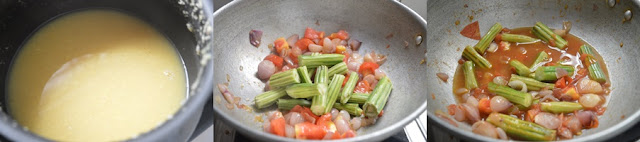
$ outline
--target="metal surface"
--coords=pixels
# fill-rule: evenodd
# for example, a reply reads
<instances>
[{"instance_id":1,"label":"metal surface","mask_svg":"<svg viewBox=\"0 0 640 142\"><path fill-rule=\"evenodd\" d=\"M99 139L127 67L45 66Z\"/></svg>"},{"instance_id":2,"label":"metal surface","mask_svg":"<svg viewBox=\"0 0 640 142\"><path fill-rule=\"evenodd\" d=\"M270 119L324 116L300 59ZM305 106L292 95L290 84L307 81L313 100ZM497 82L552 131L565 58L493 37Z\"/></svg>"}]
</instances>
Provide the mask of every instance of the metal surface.
<instances>
[{"instance_id":1,"label":"metal surface","mask_svg":"<svg viewBox=\"0 0 640 142\"><path fill-rule=\"evenodd\" d=\"M256 77L257 65L270 52L266 45L281 36L286 37L294 33L303 34L304 28L308 27L329 32L346 29L352 37L364 41L360 53L374 51L388 56L388 61L381 67L391 79L394 84L394 89L385 108L385 114L373 125L358 131L358 136L343 141L362 141L381 140L400 131L407 124L412 121L426 109L426 88L420 86L426 86L426 65L421 65L420 61L424 58L426 44L414 45L404 48L404 41L414 43L415 34L426 34L426 22L416 14L398 2L392 1L348 1L312 0L302 1L293 0L281 1L234 1L214 13L215 30L214 49L214 83L229 83L229 90L243 99L239 102L253 107L253 98L263 91L264 83ZM227 109L219 91L215 88L214 95L214 111L216 119L224 120L229 125L245 135L259 141L291 141L292 139L272 135L262 131L262 123L255 120L256 116L266 118L262 114L269 111L275 110L275 106L262 110L247 111L242 109ZM251 29L256 29L264 31L261 47L257 48L250 45L248 39L248 34ZM384 38L390 34L394 35L389 39ZM391 47L386 48L387 44Z\"/></svg>"},{"instance_id":2,"label":"metal surface","mask_svg":"<svg viewBox=\"0 0 640 142\"><path fill-rule=\"evenodd\" d=\"M569 141L604 141L626 130L638 121L640 116L640 97L637 92L640 76L634 74L639 73L640 37L636 35L640 32L640 22L634 19L623 22L625 10L630 9L632 13L639 13L638 1L621 1L611 8L606 1L597 0L583 1L563 1L549 0L511 1L507 2L496 0L470 1L460 1L428 0L428 17L427 18L430 23L427 30L429 31L427 38L428 50L427 86L428 94L433 94L435 99L429 99L428 108L428 118L436 123L430 123L440 125L461 139L467 139L473 141L495 141L488 138L473 134L468 124L458 123L461 128L456 128L435 116L434 111L439 110L446 112L446 106L456 102L451 90L452 86L451 82L445 83L437 79L435 74L440 72L453 75L461 54L457 49L463 48L467 45L473 45L478 41L467 39L458 33L464 26L474 21L479 20L481 32L485 32L494 22L501 22L504 27L512 28L521 27L531 27L536 21L540 21L553 28L560 28L563 20L573 22L572 34L583 39L593 46L603 58L607 66L612 85L612 90L606 112L598 118L600 123L597 128L584 130L582 134ZM460 21L460 25L455 25L456 21Z\"/></svg>"},{"instance_id":3,"label":"metal surface","mask_svg":"<svg viewBox=\"0 0 640 142\"><path fill-rule=\"evenodd\" d=\"M189 98L172 118L151 131L142 134L128 141L187 141L198 124L205 103L211 99L213 68L210 59L210 44L210 35L212 31L211 11L207 12L202 11L203 7L201 1L193 1L189 2L169 0L139 0L135 1L121 0L95 0L91 1L81 0L66 0L48 1L26 0L0 0L0 79L5 80L11 60L23 42L33 32L40 26L55 16L68 12L81 9L98 8L116 9L137 17L147 22L170 39L180 54L186 66L190 87ZM6 113L6 108L0 112L0 133L11 141L49 141L25 130ZM1 81L0 86L0 92L3 92L0 101L5 105L5 82ZM152 100L140 100L144 101L154 101Z\"/></svg>"}]
</instances>

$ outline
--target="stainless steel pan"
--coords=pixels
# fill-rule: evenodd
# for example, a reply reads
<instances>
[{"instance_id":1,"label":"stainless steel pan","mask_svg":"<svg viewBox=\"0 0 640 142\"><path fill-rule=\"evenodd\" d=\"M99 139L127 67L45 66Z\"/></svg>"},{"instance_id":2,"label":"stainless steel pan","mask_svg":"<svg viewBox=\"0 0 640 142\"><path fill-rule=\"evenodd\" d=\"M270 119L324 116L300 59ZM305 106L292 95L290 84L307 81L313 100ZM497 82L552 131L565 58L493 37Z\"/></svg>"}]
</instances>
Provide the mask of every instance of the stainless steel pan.
<instances>
[{"instance_id":1,"label":"stainless steel pan","mask_svg":"<svg viewBox=\"0 0 640 142\"><path fill-rule=\"evenodd\" d=\"M269 52L267 45L279 37L287 37L294 33L302 35L306 27L310 27L327 32L332 32L342 29L347 30L352 37L364 41L360 51L362 53L374 50L378 53L386 54L388 58L387 62L382 66L394 84L394 89L385 108L384 116L379 119L376 124L358 131L358 136L344 141L361 141L382 140L397 132L426 109L427 91L425 87L427 82L426 65L419 63L424 57L426 49L426 44L415 45L415 35L426 35L426 22L415 13L397 1L370 1L296 0L268 1L246 0L236 0L223 7L214 13L214 84L229 82L229 90L244 99L239 103L249 105L253 108L253 98L263 91L264 83L256 77L257 65ZM241 109L230 110L225 107L226 103L218 90L214 88L214 109L215 115L247 136L262 141L283 141L292 140L262 132L262 123L255 120L256 116L265 118L261 114L276 109L273 107L263 110L246 111ZM264 30L261 47L255 48L249 42L248 32L253 29ZM411 43L408 47L404 48L404 41ZM390 34L394 34L390 39L384 38Z\"/></svg>"},{"instance_id":2,"label":"stainless steel pan","mask_svg":"<svg viewBox=\"0 0 640 142\"><path fill-rule=\"evenodd\" d=\"M581 136L576 137L571 141L603 141L617 135L635 124L640 118L640 97L637 90L640 83L639 69L640 57L639 41L640 43L640 24L638 20L633 18L629 21L623 22L625 10L629 10L634 14L640 14L638 1L624 0L610 7L607 1L600 0L580 1L533 0L509 1L492 0L474 1L429 0L428 5L428 12L427 21L431 21L428 27L429 33L427 37L428 48L427 89L428 94L435 94L435 99L428 101L428 117L436 122L431 124L438 124L457 136L475 141L495 141L475 134L470 131L469 125L459 123L460 128L456 128L435 116L434 111L439 110L446 112L446 105L456 103L451 90L452 86L451 82L445 83L436 79L436 73L442 72L453 76L457 61L462 53L456 49L470 45L474 45L477 41L468 39L460 35L459 31L466 25L478 19L482 33L486 32L493 23L500 22L506 27L531 27L536 21L540 21L552 27L559 28L564 20L573 22L572 34L577 36L588 42L602 55L607 66L612 84L612 91L607 110L599 119L600 124L598 128L585 130ZM455 22L460 20L460 24L456 26ZM472 15L474 20L469 20Z\"/></svg>"}]
</instances>

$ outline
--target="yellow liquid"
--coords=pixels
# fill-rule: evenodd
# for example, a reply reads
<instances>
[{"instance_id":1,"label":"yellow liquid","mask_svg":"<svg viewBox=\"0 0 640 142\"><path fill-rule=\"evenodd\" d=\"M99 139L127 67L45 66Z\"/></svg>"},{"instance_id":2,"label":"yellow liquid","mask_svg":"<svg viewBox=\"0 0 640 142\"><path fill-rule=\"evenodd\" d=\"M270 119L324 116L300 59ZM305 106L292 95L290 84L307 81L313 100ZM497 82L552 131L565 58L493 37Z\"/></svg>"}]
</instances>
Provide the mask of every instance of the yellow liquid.
<instances>
[{"instance_id":1,"label":"yellow liquid","mask_svg":"<svg viewBox=\"0 0 640 142\"><path fill-rule=\"evenodd\" d=\"M161 34L143 21L119 12L106 10L91 10L72 13L62 16L42 27L24 44L13 64L8 82L8 100L10 113L19 123L30 131L47 138L60 141L113 141L129 139L154 128L170 118L180 107L186 95L187 89L184 68L179 56L171 43Z\"/></svg>"}]
</instances>

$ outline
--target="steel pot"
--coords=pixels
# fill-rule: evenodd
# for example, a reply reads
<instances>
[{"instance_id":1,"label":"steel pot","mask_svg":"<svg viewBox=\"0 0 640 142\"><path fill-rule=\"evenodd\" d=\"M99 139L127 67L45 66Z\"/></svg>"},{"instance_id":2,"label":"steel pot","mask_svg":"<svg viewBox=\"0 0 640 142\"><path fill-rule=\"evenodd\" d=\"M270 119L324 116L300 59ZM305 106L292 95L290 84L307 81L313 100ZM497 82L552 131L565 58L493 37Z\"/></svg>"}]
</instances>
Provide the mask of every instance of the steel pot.
<instances>
[{"instance_id":1,"label":"steel pot","mask_svg":"<svg viewBox=\"0 0 640 142\"><path fill-rule=\"evenodd\" d=\"M22 44L38 27L57 15L76 10L96 8L116 9L137 17L149 23L172 41L181 55L186 66L189 83L191 87L189 91L189 97L179 111L169 120L152 130L128 141L187 141L195 130L201 116L203 108L206 102L211 100L212 80L212 64L210 60L210 35L212 31L211 17L212 11L212 2L208 1L140 0L133 1L123 0L66 0L46 1L24 0L0 0L0 48L0 80L6 80L8 69L12 59ZM44 138L25 130L8 115L4 108L0 114L0 133L10 141L49 141ZM207 127L211 125L211 121L202 121L201 127ZM0 92L5 92L5 81L0 83ZM6 104L4 93L0 99L2 105ZM209 114L206 119L211 119Z\"/></svg>"},{"instance_id":2,"label":"steel pot","mask_svg":"<svg viewBox=\"0 0 640 142\"><path fill-rule=\"evenodd\" d=\"M635 14L640 13L637 1L620 1L616 4L615 0L565 1L543 0L501 1L497 0L473 1L459 1L429 0L428 5L428 14L427 19L430 23L427 29L429 33L427 37L428 49L428 73L427 94L434 94L434 99L429 101L428 108L428 117L436 123L429 123L439 125L460 138L472 141L495 141L495 140L472 133L468 124L458 123L459 129L435 116L434 112L438 110L446 112L447 105L456 103L452 90L451 82L445 83L437 79L435 74L441 72L453 76L457 62L461 55L461 51L457 51L458 48L463 48L467 45L474 45L477 41L468 39L460 35L459 31L466 25L476 20L480 21L480 30L485 33L494 22L501 22L504 27L514 28L519 27L531 27L536 21L540 21L551 27L560 28L564 20L573 22L572 34L583 39L593 45L603 58L609 71L612 88L606 112L598 118L600 123L597 128L584 130L582 134L569 141L604 141L626 130L640 119L640 96L636 95L640 76L634 74L640 73L638 67L640 51L638 47L640 41L637 34L640 30L640 24L638 20L633 18L625 21L625 10ZM455 24L459 21L459 25Z\"/></svg>"},{"instance_id":3,"label":"steel pot","mask_svg":"<svg viewBox=\"0 0 640 142\"><path fill-rule=\"evenodd\" d=\"M275 110L275 106L260 110L255 109L252 98L264 91L265 83L257 78L257 66L270 51L266 46L279 37L287 37L295 33L301 35L306 27L310 27L327 32L333 32L343 29L349 32L350 36L363 42L359 53L374 51L387 55L388 61L381 66L393 82L394 88L384 109L384 115L373 125L358 131L358 136L343 141L371 141L382 140L399 131L407 124L423 112L426 107L426 87L426 65L419 63L424 57L426 46L421 38L418 42L422 44L416 45L416 36L426 34L426 23L420 16L402 4L396 1L370 1L294 0L272 1L236 0L224 6L214 13L214 21L215 25L213 46L214 60L214 83L229 83L229 90L241 98L240 104L251 106L253 110L248 111L241 109L228 110L225 106L226 102L222 97L218 89L214 89L214 114L216 118L222 120L246 136L259 141L290 141L294 139L276 136L263 131L261 122L257 121L256 116L268 120L263 114ZM253 29L264 31L261 47L255 48L249 42L249 33ZM405 41L409 43L408 47L403 46Z\"/></svg>"}]
</instances>

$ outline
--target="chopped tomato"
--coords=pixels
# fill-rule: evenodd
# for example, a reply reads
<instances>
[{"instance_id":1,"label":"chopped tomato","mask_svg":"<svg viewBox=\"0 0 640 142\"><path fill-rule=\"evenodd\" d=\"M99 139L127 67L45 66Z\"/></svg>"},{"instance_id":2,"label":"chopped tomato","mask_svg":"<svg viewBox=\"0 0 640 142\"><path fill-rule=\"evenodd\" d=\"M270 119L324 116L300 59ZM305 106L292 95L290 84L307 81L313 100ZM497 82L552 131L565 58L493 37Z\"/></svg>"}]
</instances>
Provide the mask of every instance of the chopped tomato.
<instances>
[{"instance_id":1,"label":"chopped tomato","mask_svg":"<svg viewBox=\"0 0 640 142\"><path fill-rule=\"evenodd\" d=\"M345 31L344 30L340 30L336 33L332 33L329 37L331 39L340 38L338 39L344 40L349 38L349 34Z\"/></svg>"},{"instance_id":2,"label":"chopped tomato","mask_svg":"<svg viewBox=\"0 0 640 142\"><path fill-rule=\"evenodd\" d=\"M346 52L344 52L343 55L344 55L343 62L348 63L348 59L350 58L350 54Z\"/></svg>"},{"instance_id":3,"label":"chopped tomato","mask_svg":"<svg viewBox=\"0 0 640 142\"><path fill-rule=\"evenodd\" d=\"M299 123L295 125L294 124L295 133L295 137L298 139L322 139L325 135L327 133L326 126L321 126L317 125L307 122L302 122L304 123Z\"/></svg>"},{"instance_id":4,"label":"chopped tomato","mask_svg":"<svg viewBox=\"0 0 640 142\"><path fill-rule=\"evenodd\" d=\"M290 111L291 112L297 112L303 114L301 113L305 113L311 116L315 119L319 119L319 116L315 115L310 109L311 108L305 107L303 107L299 105L297 105L293 107Z\"/></svg>"},{"instance_id":5,"label":"chopped tomato","mask_svg":"<svg viewBox=\"0 0 640 142\"><path fill-rule=\"evenodd\" d=\"M380 117L384 114L384 110L380 110L382 111L378 114L378 117Z\"/></svg>"},{"instance_id":6,"label":"chopped tomato","mask_svg":"<svg viewBox=\"0 0 640 142\"><path fill-rule=\"evenodd\" d=\"M479 27L478 21L476 21L464 27L462 31L459 33L465 37L472 38L470 39L480 40L481 38Z\"/></svg>"},{"instance_id":7,"label":"chopped tomato","mask_svg":"<svg viewBox=\"0 0 640 142\"><path fill-rule=\"evenodd\" d=\"M346 131L346 132L342 134L341 138L348 138L355 137L356 134L355 133L353 130L350 130Z\"/></svg>"},{"instance_id":8,"label":"chopped tomato","mask_svg":"<svg viewBox=\"0 0 640 142\"><path fill-rule=\"evenodd\" d=\"M311 39L303 38L301 39L300 39L295 43L297 47L299 47L302 51L306 51L307 50L309 45L313 43L314 43Z\"/></svg>"},{"instance_id":9,"label":"chopped tomato","mask_svg":"<svg viewBox=\"0 0 640 142\"><path fill-rule=\"evenodd\" d=\"M379 68L379 65L373 62L366 62L362 63L358 71L358 72L364 76L365 76L369 74L373 74L375 70Z\"/></svg>"},{"instance_id":10,"label":"chopped tomato","mask_svg":"<svg viewBox=\"0 0 640 142\"><path fill-rule=\"evenodd\" d=\"M311 40L316 39L322 39L324 36L324 32L314 30L308 27L307 27L305 31L304 38L311 39Z\"/></svg>"},{"instance_id":11,"label":"chopped tomato","mask_svg":"<svg viewBox=\"0 0 640 142\"><path fill-rule=\"evenodd\" d=\"M346 74L345 78L342 84L343 88L344 86L348 80L348 79L350 76L350 74Z\"/></svg>"},{"instance_id":12,"label":"chopped tomato","mask_svg":"<svg viewBox=\"0 0 640 142\"><path fill-rule=\"evenodd\" d=\"M283 49L289 49L289 45L286 40L285 38L281 37L279 38L274 41L274 45L276 49L277 53L281 53Z\"/></svg>"},{"instance_id":13,"label":"chopped tomato","mask_svg":"<svg viewBox=\"0 0 640 142\"><path fill-rule=\"evenodd\" d=\"M562 88L566 87L565 77L564 79L564 77L556 81L555 86L557 88Z\"/></svg>"},{"instance_id":14,"label":"chopped tomato","mask_svg":"<svg viewBox=\"0 0 640 142\"><path fill-rule=\"evenodd\" d=\"M270 122L271 124L270 123L271 132L274 134L285 137L285 119L282 117L279 118L275 119Z\"/></svg>"},{"instance_id":15,"label":"chopped tomato","mask_svg":"<svg viewBox=\"0 0 640 142\"><path fill-rule=\"evenodd\" d=\"M365 80L361 80L363 81L360 81L357 85L354 90L355 93L368 93L373 89L369 86L371 85Z\"/></svg>"},{"instance_id":16,"label":"chopped tomato","mask_svg":"<svg viewBox=\"0 0 640 142\"><path fill-rule=\"evenodd\" d=\"M320 117L316 122L316 125L326 125L327 122L331 122L331 119L332 117L331 113L326 113L328 114L325 114L321 116Z\"/></svg>"},{"instance_id":17,"label":"chopped tomato","mask_svg":"<svg viewBox=\"0 0 640 142\"><path fill-rule=\"evenodd\" d=\"M282 68L283 64L283 58L279 56L274 54L271 54L267 56L263 59L266 60L268 60L272 62L277 68Z\"/></svg>"},{"instance_id":18,"label":"chopped tomato","mask_svg":"<svg viewBox=\"0 0 640 142\"><path fill-rule=\"evenodd\" d=\"M335 53L341 54L346 53L345 50L346 52L346 47L342 45L338 45L337 47L336 45Z\"/></svg>"},{"instance_id":19,"label":"chopped tomato","mask_svg":"<svg viewBox=\"0 0 640 142\"><path fill-rule=\"evenodd\" d=\"M527 111L526 110L525 119L527 121L533 122L536 115L540 112L541 112L540 107L540 105L539 104L535 104L530 107L532 108Z\"/></svg>"},{"instance_id":20,"label":"chopped tomato","mask_svg":"<svg viewBox=\"0 0 640 142\"><path fill-rule=\"evenodd\" d=\"M455 104L451 104L447 106L447 110L450 116L451 115L455 115L455 111L457 107L457 105Z\"/></svg>"},{"instance_id":21,"label":"chopped tomato","mask_svg":"<svg viewBox=\"0 0 640 142\"><path fill-rule=\"evenodd\" d=\"M481 98L483 99L480 99L478 103L478 107L479 111L484 113L486 114L490 114L492 111L490 107L490 100L486 98Z\"/></svg>"},{"instance_id":22,"label":"chopped tomato","mask_svg":"<svg viewBox=\"0 0 640 142\"><path fill-rule=\"evenodd\" d=\"M502 34L497 34L494 39L494 40L496 43L500 43L502 40Z\"/></svg>"}]
</instances>

